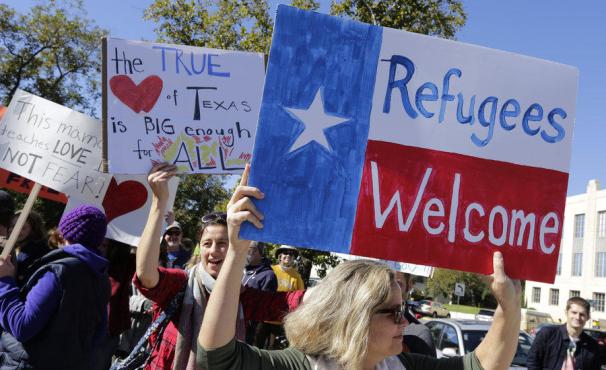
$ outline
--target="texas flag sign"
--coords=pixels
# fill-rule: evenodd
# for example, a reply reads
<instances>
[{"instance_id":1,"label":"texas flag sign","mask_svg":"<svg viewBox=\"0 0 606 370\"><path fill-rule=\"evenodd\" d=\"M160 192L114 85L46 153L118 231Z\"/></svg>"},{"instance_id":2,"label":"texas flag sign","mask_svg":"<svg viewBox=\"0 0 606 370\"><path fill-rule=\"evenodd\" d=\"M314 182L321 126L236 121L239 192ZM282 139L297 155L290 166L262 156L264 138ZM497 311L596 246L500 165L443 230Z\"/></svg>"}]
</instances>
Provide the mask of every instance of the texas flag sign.
<instances>
[{"instance_id":1,"label":"texas flag sign","mask_svg":"<svg viewBox=\"0 0 606 370\"><path fill-rule=\"evenodd\" d=\"M562 231L575 112L578 72L577 68L501 51L366 24L279 5L269 60L249 182L267 195L255 204L265 217L263 230L246 224L242 232L246 238L369 257L490 274L494 250L504 252L506 272L512 277L552 283L554 279Z\"/></svg>"}]
</instances>

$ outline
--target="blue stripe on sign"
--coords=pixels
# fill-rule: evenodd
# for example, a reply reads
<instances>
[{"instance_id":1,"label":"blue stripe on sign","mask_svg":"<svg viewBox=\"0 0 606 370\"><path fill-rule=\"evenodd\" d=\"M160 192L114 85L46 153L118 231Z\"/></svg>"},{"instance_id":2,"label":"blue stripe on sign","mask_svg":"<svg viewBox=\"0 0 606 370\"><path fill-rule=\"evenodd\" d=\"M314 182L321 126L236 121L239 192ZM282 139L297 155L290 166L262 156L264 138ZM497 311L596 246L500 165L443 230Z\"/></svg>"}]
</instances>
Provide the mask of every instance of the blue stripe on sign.
<instances>
[{"instance_id":1,"label":"blue stripe on sign","mask_svg":"<svg viewBox=\"0 0 606 370\"><path fill-rule=\"evenodd\" d=\"M376 72L383 30L379 27L286 6L279 6L270 54L253 157L250 184L259 188L266 194L266 199L255 203L265 216L264 229L258 230L249 224L243 226L241 235L248 239L347 253L351 240L368 134ZM324 129L325 141L329 144L328 149L315 140L292 151L292 147L306 127L288 108L303 110L309 108L320 90L325 114L349 121Z\"/></svg>"}]
</instances>

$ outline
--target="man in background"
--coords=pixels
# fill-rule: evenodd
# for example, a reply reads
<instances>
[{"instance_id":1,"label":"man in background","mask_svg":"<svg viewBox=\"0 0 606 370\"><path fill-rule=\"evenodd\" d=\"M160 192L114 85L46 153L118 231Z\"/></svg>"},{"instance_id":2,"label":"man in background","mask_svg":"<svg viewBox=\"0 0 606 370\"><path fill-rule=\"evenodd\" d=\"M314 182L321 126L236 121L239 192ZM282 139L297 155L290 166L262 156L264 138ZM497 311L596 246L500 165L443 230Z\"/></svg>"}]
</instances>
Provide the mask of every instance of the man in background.
<instances>
[{"instance_id":1,"label":"man in background","mask_svg":"<svg viewBox=\"0 0 606 370\"><path fill-rule=\"evenodd\" d=\"M167 254L167 267L171 268L184 268L191 255L191 251L188 251L183 244L183 235L181 226L178 221L173 221L167 228L163 236L163 242L166 246Z\"/></svg>"},{"instance_id":2,"label":"man in background","mask_svg":"<svg viewBox=\"0 0 606 370\"><path fill-rule=\"evenodd\" d=\"M537 335L529 352L527 364L528 370L546 369L569 370L579 369L588 370L597 370L601 368L598 343L589 335L583 332L584 325L590 318L590 305L588 301L580 297L572 297L566 303L566 324L549 326L542 329Z\"/></svg>"},{"instance_id":3,"label":"man in background","mask_svg":"<svg viewBox=\"0 0 606 370\"><path fill-rule=\"evenodd\" d=\"M436 358L436 349L429 328L418 321L413 314L409 310L407 306L405 312L405 317L409 324L405 327L403 341L404 352L418 353ZM411 274L396 271L395 273L396 281L400 287L402 292L402 300L405 305L408 298L409 293L412 289L413 285L413 278Z\"/></svg>"},{"instance_id":4,"label":"man in background","mask_svg":"<svg viewBox=\"0 0 606 370\"><path fill-rule=\"evenodd\" d=\"M245 268L244 275L242 281L243 286L259 290L275 292L277 289L277 281L276 276L272 268L271 263L264 255L266 244L261 242L253 242L249 248L248 257L248 262ZM252 345L257 345L255 340L257 329L261 324L253 320L246 322L246 342Z\"/></svg>"}]
</instances>

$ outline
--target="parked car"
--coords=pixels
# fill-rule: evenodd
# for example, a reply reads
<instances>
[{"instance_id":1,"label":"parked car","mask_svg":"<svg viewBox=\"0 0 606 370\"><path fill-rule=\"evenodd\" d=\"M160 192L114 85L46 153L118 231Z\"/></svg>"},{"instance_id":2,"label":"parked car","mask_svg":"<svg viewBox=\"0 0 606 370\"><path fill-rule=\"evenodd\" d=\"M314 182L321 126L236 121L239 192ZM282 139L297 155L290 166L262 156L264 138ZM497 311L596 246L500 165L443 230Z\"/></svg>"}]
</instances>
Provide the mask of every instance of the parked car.
<instances>
[{"instance_id":1,"label":"parked car","mask_svg":"<svg viewBox=\"0 0 606 370\"><path fill-rule=\"evenodd\" d=\"M461 356L473 351L485 337L490 327L491 323L486 321L470 320L436 319L428 322L424 324L429 327L432 338L436 347L436 354L438 358L445 357ZM534 339L524 331L520 331L516 353L509 369L527 369L526 364L531 346Z\"/></svg>"},{"instance_id":2,"label":"parked car","mask_svg":"<svg viewBox=\"0 0 606 370\"><path fill-rule=\"evenodd\" d=\"M600 356L601 360L602 368L606 368L606 331L604 331L596 329L584 329L585 332L593 337L598 343L600 350Z\"/></svg>"},{"instance_id":3,"label":"parked car","mask_svg":"<svg viewBox=\"0 0 606 370\"><path fill-rule=\"evenodd\" d=\"M531 309L521 309L521 325L520 329L525 331L529 334L535 328L541 324L555 324L554 320L549 313L542 312Z\"/></svg>"},{"instance_id":4,"label":"parked car","mask_svg":"<svg viewBox=\"0 0 606 370\"><path fill-rule=\"evenodd\" d=\"M496 310L488 309L480 309L478 313L475 315L475 319L477 320L484 321L492 321L495 311Z\"/></svg>"},{"instance_id":5,"label":"parked car","mask_svg":"<svg viewBox=\"0 0 606 370\"><path fill-rule=\"evenodd\" d=\"M434 301L426 300L421 300L419 307L419 313L425 316L431 316L435 318L439 317L443 317L450 318L450 312L440 303Z\"/></svg>"}]
</instances>

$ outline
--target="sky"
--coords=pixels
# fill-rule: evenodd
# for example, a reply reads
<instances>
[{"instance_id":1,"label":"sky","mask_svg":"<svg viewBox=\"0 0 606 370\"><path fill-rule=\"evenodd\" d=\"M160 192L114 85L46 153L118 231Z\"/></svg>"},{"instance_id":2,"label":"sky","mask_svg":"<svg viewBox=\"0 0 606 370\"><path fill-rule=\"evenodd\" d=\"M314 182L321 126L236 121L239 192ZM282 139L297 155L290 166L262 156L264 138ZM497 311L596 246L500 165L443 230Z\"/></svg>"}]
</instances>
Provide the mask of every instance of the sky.
<instances>
[{"instance_id":1,"label":"sky","mask_svg":"<svg viewBox=\"0 0 606 370\"><path fill-rule=\"evenodd\" d=\"M606 122L602 108L606 109L606 43L604 39L606 32L603 25L606 21L606 1L592 0L580 2L538 0L531 1L519 0L497 1L493 0L462 1L467 17L467 24L455 35L458 41L517 53L575 66L579 69L580 75L568 191L569 195L584 193L589 180L594 179L601 181L602 188L606 188ZM143 11L153 1L147 0L84 0L85 8L98 25L109 30L112 36L127 39L155 40L154 24L143 19ZM37 1L29 0L1 0L21 12L27 11ZM321 0L320 12L328 12L329 0ZM274 14L277 4L290 2L270 0L272 14Z\"/></svg>"}]
</instances>

